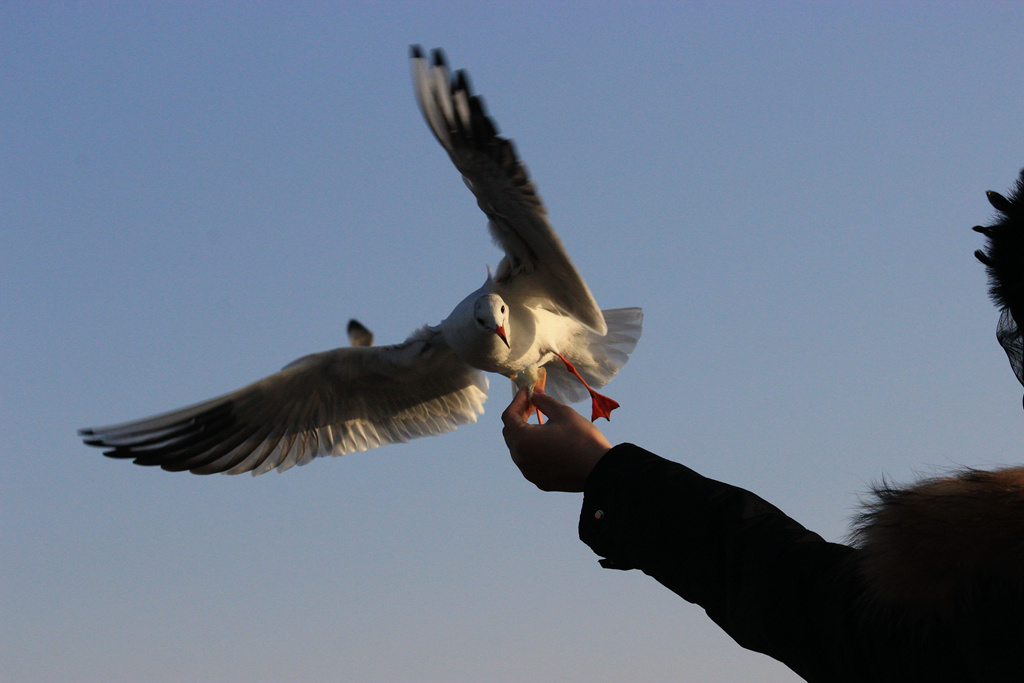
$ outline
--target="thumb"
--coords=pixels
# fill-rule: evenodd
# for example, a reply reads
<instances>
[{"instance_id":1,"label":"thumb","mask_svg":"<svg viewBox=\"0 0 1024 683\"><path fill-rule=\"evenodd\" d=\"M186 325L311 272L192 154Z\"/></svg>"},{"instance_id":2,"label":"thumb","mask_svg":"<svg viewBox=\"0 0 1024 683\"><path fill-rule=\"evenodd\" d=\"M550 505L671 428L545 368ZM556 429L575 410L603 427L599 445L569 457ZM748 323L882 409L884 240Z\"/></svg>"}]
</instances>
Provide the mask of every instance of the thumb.
<instances>
[{"instance_id":1,"label":"thumb","mask_svg":"<svg viewBox=\"0 0 1024 683\"><path fill-rule=\"evenodd\" d=\"M502 414L501 418L504 424L509 427L518 424L525 423L525 416L529 414L532 410L526 389L520 389L516 394L511 403Z\"/></svg>"},{"instance_id":2,"label":"thumb","mask_svg":"<svg viewBox=\"0 0 1024 683\"><path fill-rule=\"evenodd\" d=\"M571 411L572 409L549 395L536 390L533 397L532 402L541 412L550 417L564 415L566 411Z\"/></svg>"}]
</instances>

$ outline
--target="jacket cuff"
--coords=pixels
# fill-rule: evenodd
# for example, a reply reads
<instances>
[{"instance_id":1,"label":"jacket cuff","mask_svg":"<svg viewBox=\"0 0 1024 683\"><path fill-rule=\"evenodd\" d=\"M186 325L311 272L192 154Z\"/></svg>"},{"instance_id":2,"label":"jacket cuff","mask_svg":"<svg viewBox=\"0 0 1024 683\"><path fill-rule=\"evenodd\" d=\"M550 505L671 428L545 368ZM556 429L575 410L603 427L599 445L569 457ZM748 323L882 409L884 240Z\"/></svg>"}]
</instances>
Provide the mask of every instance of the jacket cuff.
<instances>
[{"instance_id":1,"label":"jacket cuff","mask_svg":"<svg viewBox=\"0 0 1024 683\"><path fill-rule=\"evenodd\" d=\"M645 474L653 466L657 467L667 461L632 444L625 443L615 446L600 459L586 480L584 487L584 499L579 522L579 538L602 557L600 563L603 567L624 570L636 568L638 559L631 557L622 540L630 534L630 529L635 528L630 520L635 514L633 501L637 487L642 487Z\"/></svg>"}]
</instances>

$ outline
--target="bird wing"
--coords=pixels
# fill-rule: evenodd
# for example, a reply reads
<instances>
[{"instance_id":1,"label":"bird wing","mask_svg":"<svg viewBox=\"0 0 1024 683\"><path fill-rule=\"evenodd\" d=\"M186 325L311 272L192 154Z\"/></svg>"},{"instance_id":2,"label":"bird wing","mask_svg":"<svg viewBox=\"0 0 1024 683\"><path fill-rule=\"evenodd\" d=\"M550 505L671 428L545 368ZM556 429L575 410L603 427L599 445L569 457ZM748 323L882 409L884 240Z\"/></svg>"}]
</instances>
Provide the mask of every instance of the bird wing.
<instances>
[{"instance_id":1,"label":"bird wing","mask_svg":"<svg viewBox=\"0 0 1024 683\"><path fill-rule=\"evenodd\" d=\"M280 371L237 391L193 406L134 422L80 430L86 445L109 448L104 454L116 458L132 458L137 465L158 465L168 471L188 470L197 474L281 471L324 455L340 455L419 437L444 433L476 420L486 398L488 378L456 357L435 327L424 327L401 344L376 347L345 347L300 358Z\"/></svg>"},{"instance_id":2,"label":"bird wing","mask_svg":"<svg viewBox=\"0 0 1024 683\"><path fill-rule=\"evenodd\" d=\"M548 220L545 207L511 141L499 136L495 124L486 113L482 99L473 93L465 72L459 71L450 79L443 52L433 51L433 62L429 63L418 46L412 46L411 57L415 88L421 110L429 126L476 197L479 206L488 217L490 233L506 252L495 278L500 293L510 299L543 298L553 308L576 319L599 334L606 333L605 321L591 293L569 258L560 240Z\"/></svg>"}]
</instances>

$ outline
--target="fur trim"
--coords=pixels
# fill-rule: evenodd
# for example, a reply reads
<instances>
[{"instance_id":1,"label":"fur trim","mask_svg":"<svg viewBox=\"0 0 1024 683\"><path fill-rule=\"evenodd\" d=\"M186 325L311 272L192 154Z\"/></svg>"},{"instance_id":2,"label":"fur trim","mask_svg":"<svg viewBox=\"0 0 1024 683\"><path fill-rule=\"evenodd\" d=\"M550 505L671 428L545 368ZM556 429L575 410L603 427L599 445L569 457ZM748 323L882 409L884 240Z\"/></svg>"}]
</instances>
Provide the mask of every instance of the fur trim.
<instances>
[{"instance_id":1,"label":"fur trim","mask_svg":"<svg viewBox=\"0 0 1024 683\"><path fill-rule=\"evenodd\" d=\"M861 567L870 597L885 605L907 607L925 613L948 613L998 594L1010 601L1024 598L1024 466L987 471L968 469L949 476L927 479L902 489L885 484L875 487L875 500L867 503L857 522L852 540L863 550Z\"/></svg>"}]
</instances>

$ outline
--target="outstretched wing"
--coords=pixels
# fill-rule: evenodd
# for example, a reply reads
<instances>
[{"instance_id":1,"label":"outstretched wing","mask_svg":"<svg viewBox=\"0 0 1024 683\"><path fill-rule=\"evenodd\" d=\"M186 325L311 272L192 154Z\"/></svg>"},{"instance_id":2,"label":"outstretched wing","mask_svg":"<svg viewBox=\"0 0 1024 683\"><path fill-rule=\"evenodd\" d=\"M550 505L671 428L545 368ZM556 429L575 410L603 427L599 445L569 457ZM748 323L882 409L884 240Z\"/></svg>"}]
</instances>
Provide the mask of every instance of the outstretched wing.
<instances>
[{"instance_id":1,"label":"outstretched wing","mask_svg":"<svg viewBox=\"0 0 1024 683\"><path fill-rule=\"evenodd\" d=\"M994 304L1002 310L997 329L997 338L1007 354L1009 361L1018 380L1024 385L1024 330L1020 329L1024 321L1024 172L1023 170L1009 199L993 191L986 192L989 201L999 214L995 222L988 226L977 226L973 228L987 237L986 249L976 251L975 255L986 267L989 283L989 293Z\"/></svg>"},{"instance_id":2,"label":"outstretched wing","mask_svg":"<svg viewBox=\"0 0 1024 683\"><path fill-rule=\"evenodd\" d=\"M606 333L605 322L591 293L569 258L560 240L547 219L546 210L524 166L519 160L512 142L499 136L495 124L486 113L482 99L473 94L466 73L460 70L450 79L442 51L434 50L432 63L428 63L419 46L412 46L411 53L414 81L420 108L433 133L449 155L488 218L491 234L506 252L495 278L497 285L506 289L512 299L542 296L561 312L574 318L599 334Z\"/></svg>"},{"instance_id":3,"label":"outstretched wing","mask_svg":"<svg viewBox=\"0 0 1024 683\"><path fill-rule=\"evenodd\" d=\"M196 405L135 422L79 430L86 444L106 448L105 456L133 459L137 465L157 465L169 471L188 470L197 474L281 471L326 455L335 456L453 430L459 425L475 422L486 398L487 380L484 374L461 361L444 342L437 328L424 327L401 344L379 347L346 347L307 356L287 365L283 370L232 393Z\"/></svg>"}]
</instances>

